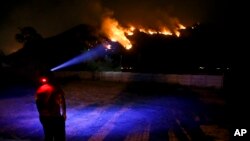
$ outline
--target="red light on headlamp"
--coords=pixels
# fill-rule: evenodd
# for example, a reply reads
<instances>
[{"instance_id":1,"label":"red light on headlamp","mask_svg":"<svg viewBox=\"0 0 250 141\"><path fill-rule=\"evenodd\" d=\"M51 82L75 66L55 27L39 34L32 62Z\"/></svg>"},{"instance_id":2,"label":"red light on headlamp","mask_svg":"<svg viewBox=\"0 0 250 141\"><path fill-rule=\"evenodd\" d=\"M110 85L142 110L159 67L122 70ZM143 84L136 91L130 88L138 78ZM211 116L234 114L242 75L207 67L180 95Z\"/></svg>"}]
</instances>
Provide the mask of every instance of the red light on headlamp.
<instances>
[{"instance_id":1,"label":"red light on headlamp","mask_svg":"<svg viewBox=\"0 0 250 141\"><path fill-rule=\"evenodd\" d=\"M48 81L49 80L45 77L43 77L39 80L43 83L47 83Z\"/></svg>"}]
</instances>

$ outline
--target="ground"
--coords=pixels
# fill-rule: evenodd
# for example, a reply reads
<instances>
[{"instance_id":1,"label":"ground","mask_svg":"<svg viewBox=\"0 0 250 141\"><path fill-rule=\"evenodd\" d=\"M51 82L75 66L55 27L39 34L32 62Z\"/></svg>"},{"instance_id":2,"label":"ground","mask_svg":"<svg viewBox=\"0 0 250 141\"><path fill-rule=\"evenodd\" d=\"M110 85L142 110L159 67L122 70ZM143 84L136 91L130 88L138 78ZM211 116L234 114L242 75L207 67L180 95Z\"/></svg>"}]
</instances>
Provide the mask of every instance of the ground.
<instances>
[{"instance_id":1,"label":"ground","mask_svg":"<svg viewBox=\"0 0 250 141\"><path fill-rule=\"evenodd\" d=\"M221 94L220 90L199 88L192 88L160 83L133 83L111 82L87 80L70 80L60 83L65 93L67 108L66 133L68 141L107 141L111 140L124 141L214 141L230 141L230 134L227 125L228 120L225 108L226 103ZM43 132L42 127L39 121L34 99L34 93L36 88L32 85L26 84L16 84L0 89L0 141L43 141Z\"/></svg>"}]
</instances>

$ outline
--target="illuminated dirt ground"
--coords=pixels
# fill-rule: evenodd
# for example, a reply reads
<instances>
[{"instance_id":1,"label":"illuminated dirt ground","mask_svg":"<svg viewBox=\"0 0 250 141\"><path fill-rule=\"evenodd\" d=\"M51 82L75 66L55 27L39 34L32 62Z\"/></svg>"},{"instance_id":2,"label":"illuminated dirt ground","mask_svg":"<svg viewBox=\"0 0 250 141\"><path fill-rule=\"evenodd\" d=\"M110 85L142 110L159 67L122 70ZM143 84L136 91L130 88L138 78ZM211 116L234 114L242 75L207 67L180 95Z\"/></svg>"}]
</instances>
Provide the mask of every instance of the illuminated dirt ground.
<instances>
[{"instance_id":1,"label":"illuminated dirt ground","mask_svg":"<svg viewBox=\"0 0 250 141\"><path fill-rule=\"evenodd\" d=\"M225 115L225 101L219 97L220 93L216 90L192 89L192 90L178 86L171 86L164 84L142 83L123 83L111 82L89 81L69 81L62 84L64 90L66 94L67 110L66 132L68 141L83 141L87 140L92 141L112 140L123 141L186 141L192 140L197 141L229 141L229 132L227 129L227 119ZM26 85L14 85L16 86L6 87L0 90L0 141L43 141L43 131L39 121L33 95L35 90L34 86Z\"/></svg>"}]
</instances>

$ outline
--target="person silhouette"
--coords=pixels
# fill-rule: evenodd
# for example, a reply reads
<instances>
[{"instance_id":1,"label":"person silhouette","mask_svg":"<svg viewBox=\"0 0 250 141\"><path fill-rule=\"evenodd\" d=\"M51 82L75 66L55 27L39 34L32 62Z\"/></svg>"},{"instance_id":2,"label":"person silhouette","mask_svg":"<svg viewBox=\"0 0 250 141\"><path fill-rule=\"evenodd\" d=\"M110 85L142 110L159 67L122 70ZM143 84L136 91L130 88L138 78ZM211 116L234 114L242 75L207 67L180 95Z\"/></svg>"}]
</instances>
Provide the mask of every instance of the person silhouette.
<instances>
[{"instance_id":1,"label":"person silhouette","mask_svg":"<svg viewBox=\"0 0 250 141\"><path fill-rule=\"evenodd\" d=\"M35 100L39 116L40 121L43 127L44 135L44 140L47 141L64 141L66 140L65 135L65 131L66 111L66 104L65 100L64 91L56 84L53 76L52 73L47 73L40 76L39 80L40 84L35 93Z\"/></svg>"}]
</instances>

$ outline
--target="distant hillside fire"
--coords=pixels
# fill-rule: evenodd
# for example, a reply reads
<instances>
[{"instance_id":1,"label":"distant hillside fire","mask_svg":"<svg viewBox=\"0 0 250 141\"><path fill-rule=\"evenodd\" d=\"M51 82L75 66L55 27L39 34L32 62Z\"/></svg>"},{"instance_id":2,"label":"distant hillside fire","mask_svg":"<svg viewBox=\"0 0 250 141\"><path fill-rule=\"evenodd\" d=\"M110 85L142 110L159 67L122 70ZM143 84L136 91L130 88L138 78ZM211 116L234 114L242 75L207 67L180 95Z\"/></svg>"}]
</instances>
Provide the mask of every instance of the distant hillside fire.
<instances>
[{"instance_id":1,"label":"distant hillside fire","mask_svg":"<svg viewBox=\"0 0 250 141\"><path fill-rule=\"evenodd\" d=\"M118 42L124 47L127 49L131 49L132 47L132 45L130 41L127 37L128 36L132 36L136 30L140 32L141 32L152 35L156 34L160 34L168 36L174 35L178 37L180 36L180 32L179 30L185 29L187 28L183 25L177 20L173 20L173 24L170 29L169 27L163 25L161 26L157 29L142 27L144 26L129 25L126 27L121 26L117 20L113 18L109 17L105 17L102 22L101 29L102 31L111 41Z\"/></svg>"}]
</instances>

